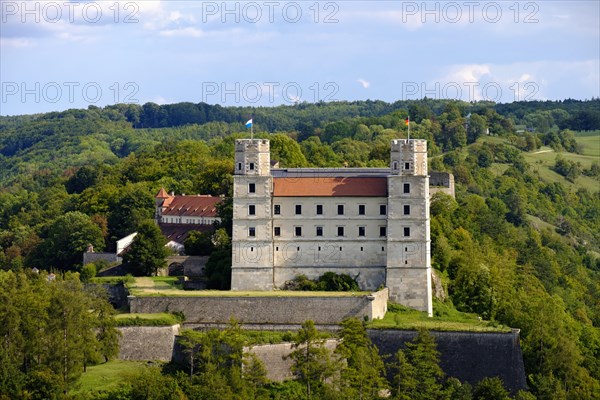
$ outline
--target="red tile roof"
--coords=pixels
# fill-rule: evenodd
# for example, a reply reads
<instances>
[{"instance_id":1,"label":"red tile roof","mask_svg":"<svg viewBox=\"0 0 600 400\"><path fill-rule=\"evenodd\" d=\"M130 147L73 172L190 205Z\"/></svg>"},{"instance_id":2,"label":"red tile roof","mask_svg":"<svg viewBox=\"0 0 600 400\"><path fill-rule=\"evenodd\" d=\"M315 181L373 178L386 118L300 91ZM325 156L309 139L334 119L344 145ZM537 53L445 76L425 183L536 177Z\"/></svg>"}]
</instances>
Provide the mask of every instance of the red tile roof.
<instances>
[{"instance_id":1,"label":"red tile roof","mask_svg":"<svg viewBox=\"0 0 600 400\"><path fill-rule=\"evenodd\" d=\"M155 197L158 199L165 199L171 197L162 186L160 190L158 193Z\"/></svg>"},{"instance_id":2,"label":"red tile roof","mask_svg":"<svg viewBox=\"0 0 600 400\"><path fill-rule=\"evenodd\" d=\"M223 200L219 197L215 197L208 195L199 195L195 196L175 196L170 198L171 202L165 201L163 204L162 216L182 216L205 217L217 217L217 212L216 205Z\"/></svg>"},{"instance_id":3,"label":"red tile roof","mask_svg":"<svg viewBox=\"0 0 600 400\"><path fill-rule=\"evenodd\" d=\"M159 226L163 235L170 241L174 241L179 243L184 244L184 242L192 231L207 232L214 230L214 226L210 225L182 224L167 224L159 223Z\"/></svg>"},{"instance_id":4,"label":"red tile roof","mask_svg":"<svg viewBox=\"0 0 600 400\"><path fill-rule=\"evenodd\" d=\"M341 177L337 178L325 177L312 177L308 178L273 178L274 184L273 195L277 197L338 197L387 197L387 179L379 177L375 178L371 177L364 178L360 177Z\"/></svg>"}]
</instances>

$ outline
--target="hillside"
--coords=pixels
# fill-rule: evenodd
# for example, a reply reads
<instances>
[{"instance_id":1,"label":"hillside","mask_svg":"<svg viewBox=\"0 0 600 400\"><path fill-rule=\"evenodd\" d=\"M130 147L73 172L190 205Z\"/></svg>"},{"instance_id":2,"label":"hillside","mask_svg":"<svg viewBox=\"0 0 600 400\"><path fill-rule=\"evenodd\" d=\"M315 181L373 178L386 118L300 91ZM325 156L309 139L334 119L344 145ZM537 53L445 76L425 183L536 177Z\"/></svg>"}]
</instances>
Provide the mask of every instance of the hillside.
<instances>
[{"instance_id":1,"label":"hillside","mask_svg":"<svg viewBox=\"0 0 600 400\"><path fill-rule=\"evenodd\" d=\"M188 103L173 105L120 105L27 116L0 117L0 269L19 271L32 268L82 271L80 256L90 242L97 249L114 247L116 239L131 233L154 216L154 196L162 186L171 192L230 195L234 139L248 136L242 124L251 115L255 121L255 136L270 138L272 156L283 167L383 167L389 164L390 140L408 135L404 120L410 112L410 137L428 139L431 170L453 172L456 183L456 200L440 194L431 203L432 264L441 275L450 297L442 304L447 313L458 311L476 314L485 320L520 329L528 383L539 399L593 399L600 393L600 149L600 100L498 104L427 100L390 103L376 101L303 104L270 108L230 108ZM228 267L221 265L214 276L221 280ZM227 219L227 208L220 212Z\"/></svg>"}]
</instances>

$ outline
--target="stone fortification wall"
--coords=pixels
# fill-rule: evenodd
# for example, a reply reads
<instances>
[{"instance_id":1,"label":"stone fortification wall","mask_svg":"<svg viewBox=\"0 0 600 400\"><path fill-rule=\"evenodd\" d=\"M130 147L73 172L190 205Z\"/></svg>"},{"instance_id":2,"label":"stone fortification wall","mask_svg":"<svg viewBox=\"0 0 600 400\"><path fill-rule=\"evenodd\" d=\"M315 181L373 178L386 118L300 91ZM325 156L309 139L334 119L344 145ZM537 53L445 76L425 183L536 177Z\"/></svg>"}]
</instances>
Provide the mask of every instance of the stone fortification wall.
<instances>
[{"instance_id":1,"label":"stone fortification wall","mask_svg":"<svg viewBox=\"0 0 600 400\"><path fill-rule=\"evenodd\" d=\"M440 192L447 194L455 198L455 187L454 178L453 174L445 172L435 172L431 171L429 177L429 194L431 198L435 193Z\"/></svg>"},{"instance_id":2,"label":"stone fortification wall","mask_svg":"<svg viewBox=\"0 0 600 400\"><path fill-rule=\"evenodd\" d=\"M485 377L500 377L507 388L513 392L526 388L526 380L518 330L508 333L454 332L442 332L432 331L431 334L436 338L437 348L441 355L441 366L445 373L460 380L475 384ZM405 347L405 343L414 339L418 333L414 331L386 330L368 330L369 336L382 355L392 355Z\"/></svg>"},{"instance_id":3,"label":"stone fortification wall","mask_svg":"<svg viewBox=\"0 0 600 400\"><path fill-rule=\"evenodd\" d=\"M243 349L247 352L254 353L265 365L267 372L267 379L278 382L294 378L291 368L293 364L293 361L287 357L294 351L291 343L281 343L279 344L274 344L255 346ZM333 339L325 340L325 347L332 351L337 347L338 340Z\"/></svg>"},{"instance_id":4,"label":"stone fortification wall","mask_svg":"<svg viewBox=\"0 0 600 400\"><path fill-rule=\"evenodd\" d=\"M440 354L441 366L446 374L470 383L475 384L486 377L500 377L508 389L514 393L521 389L526 389L526 379L519 339L518 331L507 333L457 332L442 332L432 331L431 334L435 336L438 350ZM179 331L179 324L172 327L132 327L118 328L123 335L120 340L120 360L154 360L187 362L180 346L174 342ZM255 353L263 362L267 370L267 377L275 382L292 378L291 361L285 357L292 351L290 343L254 346L245 350ZM392 355L405 347L405 343L413 340L418 333L414 331L390 330L371 330L367 332L382 356ZM327 347L334 350L337 340L328 340ZM272 325L273 330L281 327Z\"/></svg>"},{"instance_id":5,"label":"stone fortification wall","mask_svg":"<svg viewBox=\"0 0 600 400\"><path fill-rule=\"evenodd\" d=\"M175 338L179 333L180 325L173 326L153 327L118 327L121 334L119 341L119 359L130 361L170 361L173 357Z\"/></svg>"},{"instance_id":6,"label":"stone fortification wall","mask_svg":"<svg viewBox=\"0 0 600 400\"><path fill-rule=\"evenodd\" d=\"M161 297L129 297L130 313L183 312L187 323L206 323L210 324L227 323L233 316L239 323L254 324L300 324L307 320L312 320L317 324L336 324L349 317L355 317L362 319L382 318L387 310L388 290L384 289L378 292L363 296L351 297L325 297L321 296L301 297L292 296L280 297Z\"/></svg>"},{"instance_id":7,"label":"stone fortification wall","mask_svg":"<svg viewBox=\"0 0 600 400\"><path fill-rule=\"evenodd\" d=\"M526 380L518 332L505 333L451 332L438 332L432 331L431 334L435 336L438 349L440 353L441 366L446 374L470 383L474 385L485 377L500 377L508 389L514 393L522 389L526 389ZM266 366L268 379L278 381L294 378L290 369L292 364L290 360L285 358L292 351L290 343L255 346L246 350L255 354ZM382 356L394 355L400 349L405 348L405 343L414 339L418 332L413 331L386 330L368 330L368 334ZM333 350L337 344L337 340L329 340L327 346ZM393 379L391 372L388 379Z\"/></svg>"}]
</instances>

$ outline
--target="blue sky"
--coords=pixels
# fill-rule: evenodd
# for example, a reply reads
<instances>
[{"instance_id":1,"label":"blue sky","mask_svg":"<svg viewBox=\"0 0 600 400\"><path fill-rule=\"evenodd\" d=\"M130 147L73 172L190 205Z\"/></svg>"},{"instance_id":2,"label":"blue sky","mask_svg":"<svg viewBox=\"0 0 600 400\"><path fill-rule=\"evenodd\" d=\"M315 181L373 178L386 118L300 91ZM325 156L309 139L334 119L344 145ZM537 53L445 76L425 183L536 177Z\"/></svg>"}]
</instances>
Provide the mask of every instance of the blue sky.
<instances>
[{"instance_id":1,"label":"blue sky","mask_svg":"<svg viewBox=\"0 0 600 400\"><path fill-rule=\"evenodd\" d=\"M454 2L390 1L245 1L241 2L203 1L14 1L0 0L0 115L26 114L123 102L164 104L185 101L227 105L278 105L300 101L377 99L389 101L427 97L502 101L559 99L600 97L600 1L460 1Z\"/></svg>"}]
</instances>

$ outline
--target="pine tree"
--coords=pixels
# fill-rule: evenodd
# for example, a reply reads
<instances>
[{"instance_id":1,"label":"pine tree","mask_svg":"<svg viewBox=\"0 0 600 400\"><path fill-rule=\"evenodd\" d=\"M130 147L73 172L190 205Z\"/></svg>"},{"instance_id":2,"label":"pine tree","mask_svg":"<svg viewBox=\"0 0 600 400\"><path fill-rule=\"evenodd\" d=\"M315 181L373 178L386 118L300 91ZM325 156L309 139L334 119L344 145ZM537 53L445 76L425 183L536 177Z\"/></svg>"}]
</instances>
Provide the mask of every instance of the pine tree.
<instances>
[{"instance_id":1,"label":"pine tree","mask_svg":"<svg viewBox=\"0 0 600 400\"><path fill-rule=\"evenodd\" d=\"M366 330L362 322L356 318L345 319L341 324L342 328L340 334L341 342L337 347L335 352L346 360L346 366L342 368L341 379L342 391L346 393L347 398L358 399L372 399L379 398L379 392L387 388L387 383L385 377L385 367L377 349L371 342L367 335Z\"/></svg>"},{"instance_id":2,"label":"pine tree","mask_svg":"<svg viewBox=\"0 0 600 400\"><path fill-rule=\"evenodd\" d=\"M435 399L440 397L442 390L441 380L444 376L443 371L439 365L440 361L434 337L428 331L421 329L414 341L407 343L407 355L413 366L418 380L414 400L423 399Z\"/></svg>"},{"instance_id":3,"label":"pine tree","mask_svg":"<svg viewBox=\"0 0 600 400\"><path fill-rule=\"evenodd\" d=\"M306 389L307 399L311 399L326 379L332 376L335 370L334 362L332 361L331 352L325 346L325 341L321 339L313 321L309 320L303 323L292 346L295 349L289 356L294 362L292 370L297 376L299 381L303 383Z\"/></svg>"},{"instance_id":4,"label":"pine tree","mask_svg":"<svg viewBox=\"0 0 600 400\"><path fill-rule=\"evenodd\" d=\"M393 367L397 370L394 379L394 391L395 399L402 400L429 400L443 398L442 381L444 374L439 364L439 353L437 350L435 340L426 330L421 329L416 337L413 341L406 344L406 349L398 352Z\"/></svg>"}]
</instances>

